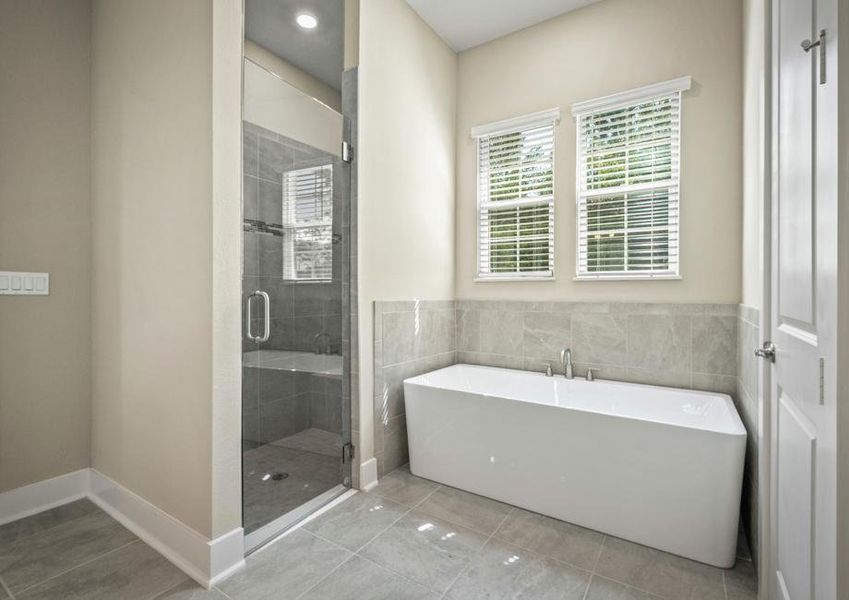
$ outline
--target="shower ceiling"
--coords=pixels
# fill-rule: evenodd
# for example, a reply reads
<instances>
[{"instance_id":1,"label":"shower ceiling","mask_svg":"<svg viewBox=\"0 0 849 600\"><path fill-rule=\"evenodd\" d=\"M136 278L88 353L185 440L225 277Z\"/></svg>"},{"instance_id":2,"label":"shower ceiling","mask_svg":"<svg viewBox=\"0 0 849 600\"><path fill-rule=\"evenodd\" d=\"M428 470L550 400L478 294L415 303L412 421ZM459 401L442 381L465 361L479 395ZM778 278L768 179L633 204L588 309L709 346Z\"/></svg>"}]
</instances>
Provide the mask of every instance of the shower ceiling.
<instances>
[{"instance_id":1,"label":"shower ceiling","mask_svg":"<svg viewBox=\"0 0 849 600\"><path fill-rule=\"evenodd\" d=\"M599 0L521 0L405 0L455 51L462 51L598 1Z\"/></svg>"},{"instance_id":2,"label":"shower ceiling","mask_svg":"<svg viewBox=\"0 0 849 600\"><path fill-rule=\"evenodd\" d=\"M343 0L246 0L245 15L245 37L256 43L338 91L341 91L341 75L343 68L344 46L344 13ZM306 30L297 25L296 18L300 13L307 13L316 17L318 23L314 29Z\"/></svg>"}]
</instances>

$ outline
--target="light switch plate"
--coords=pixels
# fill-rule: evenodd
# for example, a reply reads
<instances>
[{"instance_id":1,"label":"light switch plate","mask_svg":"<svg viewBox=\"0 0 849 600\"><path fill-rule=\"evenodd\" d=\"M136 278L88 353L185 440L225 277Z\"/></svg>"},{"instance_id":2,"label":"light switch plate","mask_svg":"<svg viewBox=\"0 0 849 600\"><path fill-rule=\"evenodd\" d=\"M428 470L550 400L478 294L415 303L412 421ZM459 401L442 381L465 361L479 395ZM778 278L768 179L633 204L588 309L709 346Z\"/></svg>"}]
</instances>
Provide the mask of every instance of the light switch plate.
<instances>
[{"instance_id":1,"label":"light switch plate","mask_svg":"<svg viewBox=\"0 0 849 600\"><path fill-rule=\"evenodd\" d=\"M0 271L0 295L49 295L49 273L16 272Z\"/></svg>"}]
</instances>

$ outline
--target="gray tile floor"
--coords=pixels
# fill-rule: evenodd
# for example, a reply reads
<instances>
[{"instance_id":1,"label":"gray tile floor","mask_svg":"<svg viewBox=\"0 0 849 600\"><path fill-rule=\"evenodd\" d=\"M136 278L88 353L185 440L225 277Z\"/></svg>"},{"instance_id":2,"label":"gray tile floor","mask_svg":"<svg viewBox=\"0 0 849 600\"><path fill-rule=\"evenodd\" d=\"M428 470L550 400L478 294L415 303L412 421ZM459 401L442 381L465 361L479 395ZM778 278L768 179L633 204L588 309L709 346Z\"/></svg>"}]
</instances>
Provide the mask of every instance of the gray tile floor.
<instances>
[{"instance_id":1,"label":"gray tile floor","mask_svg":"<svg viewBox=\"0 0 849 600\"><path fill-rule=\"evenodd\" d=\"M203 590L134 536L87 501L80 501L0 528L0 598L18 599L229 600L414 600L535 599L582 600L754 600L757 594L753 568L743 543L735 569L722 570L634 544L412 476L404 467L386 476L372 493L359 493L248 558L246 568L212 590Z\"/></svg>"},{"instance_id":2,"label":"gray tile floor","mask_svg":"<svg viewBox=\"0 0 849 600\"><path fill-rule=\"evenodd\" d=\"M80 500L0 527L0 598L12 598L17 600L52 599L93 599L114 600L152 598L188 580L182 572L88 500Z\"/></svg>"}]
</instances>

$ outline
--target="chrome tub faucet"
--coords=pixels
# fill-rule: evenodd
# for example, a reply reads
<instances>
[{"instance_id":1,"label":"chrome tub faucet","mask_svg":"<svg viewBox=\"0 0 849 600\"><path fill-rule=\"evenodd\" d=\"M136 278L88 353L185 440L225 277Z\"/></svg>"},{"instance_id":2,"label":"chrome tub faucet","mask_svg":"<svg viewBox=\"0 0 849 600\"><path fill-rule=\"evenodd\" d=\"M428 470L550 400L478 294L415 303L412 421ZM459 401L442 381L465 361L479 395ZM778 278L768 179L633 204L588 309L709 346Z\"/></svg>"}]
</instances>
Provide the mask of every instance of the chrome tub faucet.
<instances>
[{"instance_id":1,"label":"chrome tub faucet","mask_svg":"<svg viewBox=\"0 0 849 600\"><path fill-rule=\"evenodd\" d=\"M573 369L571 349L567 348L562 350L561 351L561 364L563 368L565 378L570 380L573 379Z\"/></svg>"}]
</instances>

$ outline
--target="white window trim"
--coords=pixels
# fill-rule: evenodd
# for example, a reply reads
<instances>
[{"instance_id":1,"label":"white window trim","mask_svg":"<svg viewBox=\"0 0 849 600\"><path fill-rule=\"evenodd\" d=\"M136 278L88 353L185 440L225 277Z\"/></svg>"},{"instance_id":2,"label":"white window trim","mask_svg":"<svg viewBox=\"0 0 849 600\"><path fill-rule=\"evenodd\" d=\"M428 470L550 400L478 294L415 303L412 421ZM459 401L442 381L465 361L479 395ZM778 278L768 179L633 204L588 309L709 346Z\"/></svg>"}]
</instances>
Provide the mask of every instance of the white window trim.
<instances>
[{"instance_id":1,"label":"white window trim","mask_svg":"<svg viewBox=\"0 0 849 600\"><path fill-rule=\"evenodd\" d=\"M481 216L480 197L480 153L478 145L478 138L514 132L550 124L555 127L559 124L561 116L561 109L557 107L472 127L470 133L475 142L476 167L475 171L476 217L475 276L472 281L479 283L510 282L555 281L555 277L553 257L550 272L542 273L538 272L482 274L480 270L481 258L481 233L480 220ZM554 177L555 163L555 154L552 148L552 171ZM552 198L552 211L555 207L556 194ZM552 227L557 219L552 218Z\"/></svg>"},{"instance_id":2,"label":"white window trim","mask_svg":"<svg viewBox=\"0 0 849 600\"><path fill-rule=\"evenodd\" d=\"M471 137L475 139L480 137L513 132L552 122L556 125L559 123L561 116L561 109L558 107L551 109L545 110L506 119L490 123L472 127L471 132Z\"/></svg>"},{"instance_id":3,"label":"white window trim","mask_svg":"<svg viewBox=\"0 0 849 600\"><path fill-rule=\"evenodd\" d=\"M678 78L625 91L573 104L571 109L573 117L583 114L611 110L648 100L652 98L690 90L693 79L689 76Z\"/></svg>"},{"instance_id":4,"label":"white window trim","mask_svg":"<svg viewBox=\"0 0 849 600\"><path fill-rule=\"evenodd\" d=\"M328 277L318 277L300 278L296 276L286 277L287 268L286 261L292 261L288 268L295 272L294 266L297 256L295 245L298 230L314 227L328 227L332 235L333 217L297 223L287 223L285 214L282 219L282 238L284 262L282 272L283 280L288 283L320 283L332 281L332 274ZM281 209L285 212L287 204L286 195L288 191L286 177L289 173L296 173L304 171L313 171L330 167L331 176L330 185L330 192L331 204L333 200L333 173L334 167L332 163L301 167L290 170L283 176ZM332 242L331 244L331 265L332 263Z\"/></svg>"},{"instance_id":5,"label":"white window trim","mask_svg":"<svg viewBox=\"0 0 849 600\"><path fill-rule=\"evenodd\" d=\"M678 254L675 272L665 273L626 273L618 272L589 274L580 272L580 217L581 179L579 175L581 134L579 126L579 117L598 112L614 110L660 97L679 93L679 131L678 136L679 148L683 148L683 92L691 89L692 83L690 75L572 104L571 112L576 123L576 183L576 245L575 264L576 274L573 281L659 281L682 280L681 271L680 227L681 221L681 187L683 163L679 154L678 175Z\"/></svg>"}]
</instances>

